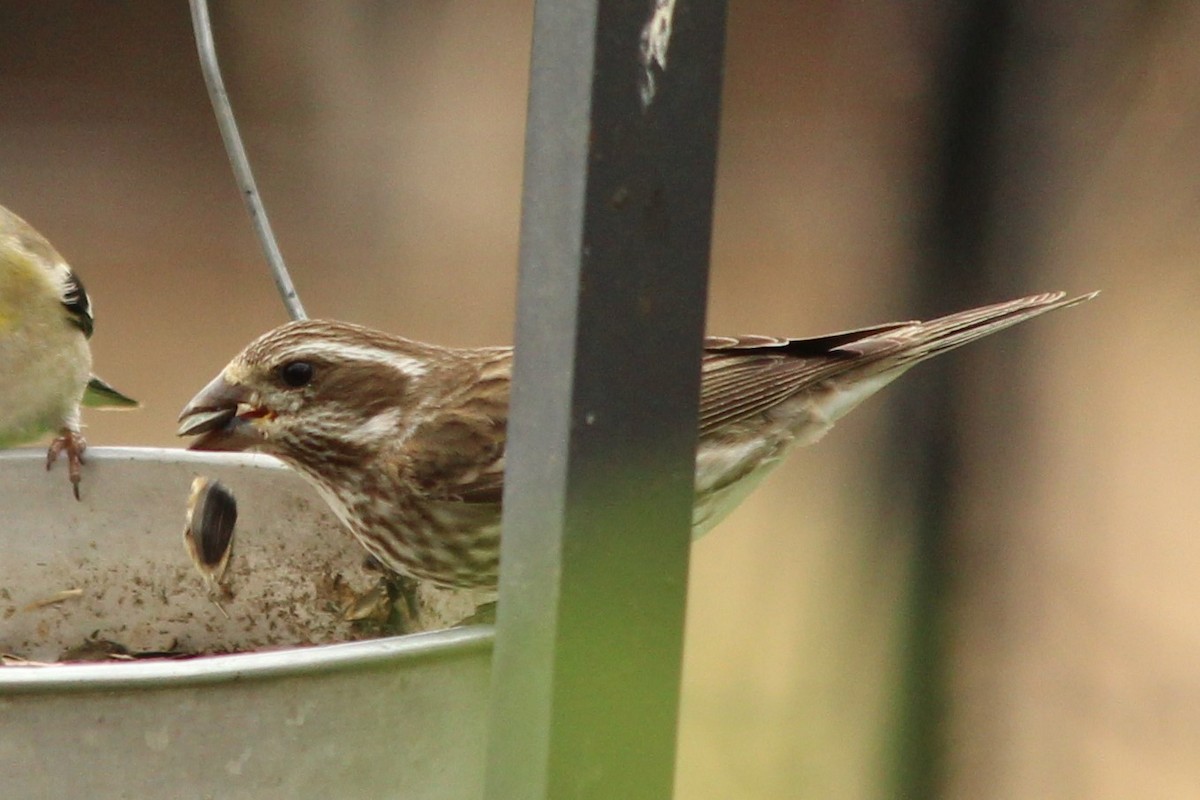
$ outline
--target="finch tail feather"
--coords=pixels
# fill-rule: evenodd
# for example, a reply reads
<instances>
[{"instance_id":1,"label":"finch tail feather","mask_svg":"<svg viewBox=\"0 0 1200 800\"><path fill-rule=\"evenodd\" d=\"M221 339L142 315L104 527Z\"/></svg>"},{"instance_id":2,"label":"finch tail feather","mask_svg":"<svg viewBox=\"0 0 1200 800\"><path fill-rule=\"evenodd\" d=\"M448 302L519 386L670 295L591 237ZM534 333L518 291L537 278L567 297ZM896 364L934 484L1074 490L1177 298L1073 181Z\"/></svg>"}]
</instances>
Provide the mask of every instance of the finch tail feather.
<instances>
[{"instance_id":1,"label":"finch tail feather","mask_svg":"<svg viewBox=\"0 0 1200 800\"><path fill-rule=\"evenodd\" d=\"M889 331L879 336L871 336L834 348L830 352L840 352L849 355L882 360L894 357L897 366L909 367L927 359L1050 311L1079 304L1096 297L1098 292L1067 298L1063 291L1029 296L1006 302L980 307Z\"/></svg>"},{"instance_id":2,"label":"finch tail feather","mask_svg":"<svg viewBox=\"0 0 1200 800\"><path fill-rule=\"evenodd\" d=\"M139 407L139 402L125 395L96 376L91 376L86 387L82 400L82 404L87 407L112 409L117 408L129 409Z\"/></svg>"}]
</instances>

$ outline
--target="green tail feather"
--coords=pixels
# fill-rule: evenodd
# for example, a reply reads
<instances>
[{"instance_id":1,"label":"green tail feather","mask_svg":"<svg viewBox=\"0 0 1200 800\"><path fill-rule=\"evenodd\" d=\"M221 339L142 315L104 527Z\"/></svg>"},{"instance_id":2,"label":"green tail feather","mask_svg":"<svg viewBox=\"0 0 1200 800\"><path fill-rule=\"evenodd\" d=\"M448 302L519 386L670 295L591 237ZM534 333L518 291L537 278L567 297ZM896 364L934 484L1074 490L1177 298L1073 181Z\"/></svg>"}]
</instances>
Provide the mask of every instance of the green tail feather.
<instances>
[{"instance_id":1,"label":"green tail feather","mask_svg":"<svg viewBox=\"0 0 1200 800\"><path fill-rule=\"evenodd\" d=\"M140 406L137 401L123 394L96 376L92 376L87 385L82 400L82 404L87 407L100 408L134 408Z\"/></svg>"}]
</instances>

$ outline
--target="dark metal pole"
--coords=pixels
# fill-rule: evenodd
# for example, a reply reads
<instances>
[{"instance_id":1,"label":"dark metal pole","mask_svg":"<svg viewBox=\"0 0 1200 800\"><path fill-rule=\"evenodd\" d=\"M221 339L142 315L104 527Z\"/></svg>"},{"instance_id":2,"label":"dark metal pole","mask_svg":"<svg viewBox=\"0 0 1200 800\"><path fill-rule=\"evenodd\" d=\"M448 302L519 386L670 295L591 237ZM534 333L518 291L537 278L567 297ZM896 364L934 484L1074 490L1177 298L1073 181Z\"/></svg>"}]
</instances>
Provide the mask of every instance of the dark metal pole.
<instances>
[{"instance_id":1,"label":"dark metal pole","mask_svg":"<svg viewBox=\"0 0 1200 800\"><path fill-rule=\"evenodd\" d=\"M701 341L704 323L725 15L724 0L537 0L528 120L515 368L507 461L504 526L486 796L491 800L554 798L668 798L672 793L692 492Z\"/></svg>"},{"instance_id":2,"label":"dark metal pole","mask_svg":"<svg viewBox=\"0 0 1200 800\"><path fill-rule=\"evenodd\" d=\"M1011 232L997 226L998 180L1008 174L1020 175L1021 187L1036 185L1036 179L1005 163L1002 136L1014 126L1026 126L1034 116L1028 108L1007 108L1014 54L1023 65L1038 62L1027 54L1041 51L1035 46L1020 47L1012 38L1017 13L1012 1L977 0L947 7L934 75L936 123L926 187L929 193L914 278L919 307L942 308L980 304L1030 285L1015 278L1032 259L1028 252L995 259L995 244L1012 240ZM946 792L951 743L947 737L952 661L948 632L953 621L955 594L962 591L953 578L961 572L961 531L956 526L956 506L966 454L962 431L971 428L971 412L963 397L964 382L955 373L963 362L933 364L894 400L887 472L894 485L884 487L885 494L911 507L914 541L906 618L905 647L897 691L892 783L896 797L937 798ZM1015 415L1018 399L1010 394L1001 405ZM1034 207L1027 196L1021 206Z\"/></svg>"}]
</instances>

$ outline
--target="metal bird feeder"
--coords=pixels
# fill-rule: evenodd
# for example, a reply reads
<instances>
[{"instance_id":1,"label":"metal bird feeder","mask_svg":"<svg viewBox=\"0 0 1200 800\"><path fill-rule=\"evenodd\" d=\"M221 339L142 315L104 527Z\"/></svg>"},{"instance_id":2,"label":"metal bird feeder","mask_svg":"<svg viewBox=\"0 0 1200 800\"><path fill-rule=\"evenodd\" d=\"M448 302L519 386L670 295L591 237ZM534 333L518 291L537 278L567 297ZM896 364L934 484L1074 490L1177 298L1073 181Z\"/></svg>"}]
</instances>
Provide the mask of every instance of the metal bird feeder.
<instances>
[{"instance_id":1,"label":"metal bird feeder","mask_svg":"<svg viewBox=\"0 0 1200 800\"><path fill-rule=\"evenodd\" d=\"M361 568L361 551L303 482L267 458L128 449L91 451L82 503L74 503L60 475L42 471L40 451L0 455L0 649L34 661L94 648L167 655L178 649L226 655L113 663L0 667L0 784L12 797L338 797L473 798L597 797L664 798L671 794L690 517L699 356L708 260L725 3L538 1L536 9L514 414L514 446L505 552L511 565L500 622L505 645L491 674L491 629L477 628L332 644L361 636L336 601ZM219 480L237 495L240 519L228 570L217 552L202 578L181 542L188 489L197 473ZM277 256L218 75L204 0L192 0L201 57L243 191L270 255ZM470 612L477 597L420 594L415 610L417 628L437 628ZM271 258L292 317L304 317L280 259ZM600 525L592 512L617 506L638 524ZM610 464L637 464L625 482L607 482ZM620 596L637 614L593 613ZM217 578L230 583L232 598L214 590Z\"/></svg>"},{"instance_id":2,"label":"metal bird feeder","mask_svg":"<svg viewBox=\"0 0 1200 800\"><path fill-rule=\"evenodd\" d=\"M476 627L380 638L369 622L347 619L353 597L369 595L379 578L363 568L362 552L305 482L270 458L135 448L89 450L81 503L73 499L60 472L45 472L39 449L0 453L0 649L8 663L0 668L0 773L6 796L111 798L177 796L222 798L392 796L411 798L478 796L482 787L491 646L491 628ZM214 596L190 561L181 539L188 488L196 474L218 479L238 496L240 514L225 596ZM476 597L421 589L412 606L412 629L428 630L454 623L472 611ZM21 663L95 657L103 651L106 662ZM179 651L216 655L176 657Z\"/></svg>"}]
</instances>

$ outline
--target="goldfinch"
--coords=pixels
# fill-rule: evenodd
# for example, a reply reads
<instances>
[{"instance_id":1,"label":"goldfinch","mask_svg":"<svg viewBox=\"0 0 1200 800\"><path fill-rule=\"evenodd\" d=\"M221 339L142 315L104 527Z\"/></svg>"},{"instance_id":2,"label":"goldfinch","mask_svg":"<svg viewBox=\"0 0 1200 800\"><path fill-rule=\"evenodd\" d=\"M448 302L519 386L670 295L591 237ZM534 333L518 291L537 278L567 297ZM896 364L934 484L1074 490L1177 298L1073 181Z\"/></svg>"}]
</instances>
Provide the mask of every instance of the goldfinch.
<instances>
[{"instance_id":1,"label":"goldfinch","mask_svg":"<svg viewBox=\"0 0 1200 800\"><path fill-rule=\"evenodd\" d=\"M0 205L0 449L26 443L55 432L47 454L47 469L65 452L74 495L78 500L82 461L86 443L81 433L80 407L135 407L137 403L91 374L92 359L88 342L94 326L90 300L79 278L49 242L21 218Z\"/></svg>"}]
</instances>

